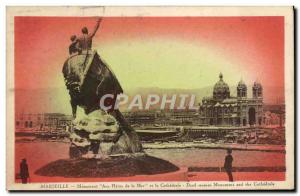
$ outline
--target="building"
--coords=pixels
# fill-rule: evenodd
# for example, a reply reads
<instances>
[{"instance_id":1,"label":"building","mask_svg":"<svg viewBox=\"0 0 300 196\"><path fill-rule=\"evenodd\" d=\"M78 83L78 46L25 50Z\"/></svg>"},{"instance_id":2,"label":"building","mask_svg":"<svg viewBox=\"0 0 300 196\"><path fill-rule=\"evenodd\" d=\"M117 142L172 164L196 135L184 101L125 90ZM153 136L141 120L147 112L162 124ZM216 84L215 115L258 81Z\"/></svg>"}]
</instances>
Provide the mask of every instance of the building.
<instances>
[{"instance_id":1,"label":"building","mask_svg":"<svg viewBox=\"0 0 300 196\"><path fill-rule=\"evenodd\" d=\"M285 105L283 104L274 104L272 105L264 105L264 125L269 126L276 126L283 127L285 124Z\"/></svg>"},{"instance_id":2,"label":"building","mask_svg":"<svg viewBox=\"0 0 300 196\"><path fill-rule=\"evenodd\" d=\"M237 96L231 96L229 86L224 82L222 72L219 76L219 80L214 86L213 93L213 97L207 97L203 98L202 102L199 109L199 118L200 124L204 125L225 126L255 126L263 124L263 89L261 84L255 81L252 87L252 96L250 99L247 95L248 91L246 84L242 80L238 83L237 88Z\"/></svg>"},{"instance_id":3,"label":"building","mask_svg":"<svg viewBox=\"0 0 300 196\"><path fill-rule=\"evenodd\" d=\"M195 117L196 119L198 115L197 116L198 112L195 110L173 110L165 113L169 117L171 124L176 125L192 125L194 121Z\"/></svg>"},{"instance_id":4,"label":"building","mask_svg":"<svg viewBox=\"0 0 300 196\"><path fill-rule=\"evenodd\" d=\"M125 118L130 124L135 125L150 125L148 126L157 125L190 125L197 119L198 113L196 110L149 110L145 111L135 111L125 112L123 113Z\"/></svg>"},{"instance_id":5,"label":"building","mask_svg":"<svg viewBox=\"0 0 300 196\"><path fill-rule=\"evenodd\" d=\"M37 114L19 113L21 114L16 114L15 119L15 129L19 131L24 131L31 130L35 131L50 130L64 129L72 123L72 116L59 113L41 113Z\"/></svg>"},{"instance_id":6,"label":"building","mask_svg":"<svg viewBox=\"0 0 300 196\"><path fill-rule=\"evenodd\" d=\"M131 111L129 112L124 112L123 114L125 118L129 123L129 124L134 125L151 125L155 124L156 114L154 111Z\"/></svg>"}]
</instances>

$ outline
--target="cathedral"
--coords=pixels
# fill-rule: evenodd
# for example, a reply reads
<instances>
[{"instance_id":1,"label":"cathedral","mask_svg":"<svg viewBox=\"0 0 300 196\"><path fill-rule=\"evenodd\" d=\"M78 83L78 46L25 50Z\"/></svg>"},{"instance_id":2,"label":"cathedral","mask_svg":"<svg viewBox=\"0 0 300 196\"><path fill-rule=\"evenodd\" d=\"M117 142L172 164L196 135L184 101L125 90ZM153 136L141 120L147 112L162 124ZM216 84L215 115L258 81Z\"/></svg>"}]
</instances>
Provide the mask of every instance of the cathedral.
<instances>
[{"instance_id":1,"label":"cathedral","mask_svg":"<svg viewBox=\"0 0 300 196\"><path fill-rule=\"evenodd\" d=\"M238 83L237 88L237 96L231 96L229 86L224 82L222 72L219 76L219 80L214 86L213 93L213 97L204 97L200 106L199 111L200 125L226 126L257 126L262 125L263 119L263 97L262 86L259 82L254 82L252 89L252 98L247 96L247 86L242 80Z\"/></svg>"}]
</instances>

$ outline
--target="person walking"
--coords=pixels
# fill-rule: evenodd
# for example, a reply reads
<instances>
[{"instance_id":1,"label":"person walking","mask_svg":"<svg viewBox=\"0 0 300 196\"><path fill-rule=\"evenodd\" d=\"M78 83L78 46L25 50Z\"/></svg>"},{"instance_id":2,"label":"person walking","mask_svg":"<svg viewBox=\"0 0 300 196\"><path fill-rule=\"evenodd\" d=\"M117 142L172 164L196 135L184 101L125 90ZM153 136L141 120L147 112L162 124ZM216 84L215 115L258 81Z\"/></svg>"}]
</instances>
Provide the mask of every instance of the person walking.
<instances>
[{"instance_id":1,"label":"person walking","mask_svg":"<svg viewBox=\"0 0 300 196\"><path fill-rule=\"evenodd\" d=\"M20 164L20 178L22 179L22 183L25 184L29 181L26 180L29 178L29 174L28 165L26 159L22 159L22 160Z\"/></svg>"},{"instance_id":2,"label":"person walking","mask_svg":"<svg viewBox=\"0 0 300 196\"><path fill-rule=\"evenodd\" d=\"M231 182L233 182L232 167L233 158L231 154L232 154L232 149L227 149L227 156L225 157L224 168L227 174L228 174L229 180Z\"/></svg>"}]
</instances>

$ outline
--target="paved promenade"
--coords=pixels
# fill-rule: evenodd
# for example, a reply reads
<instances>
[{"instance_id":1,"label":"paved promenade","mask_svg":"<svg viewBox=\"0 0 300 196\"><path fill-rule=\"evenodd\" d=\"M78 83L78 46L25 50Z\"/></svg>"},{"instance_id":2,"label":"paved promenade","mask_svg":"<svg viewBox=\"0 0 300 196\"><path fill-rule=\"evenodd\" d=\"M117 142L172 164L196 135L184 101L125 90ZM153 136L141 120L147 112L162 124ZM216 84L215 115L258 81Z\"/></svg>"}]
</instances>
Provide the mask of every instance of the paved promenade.
<instances>
[{"instance_id":1,"label":"paved promenade","mask_svg":"<svg viewBox=\"0 0 300 196\"><path fill-rule=\"evenodd\" d=\"M156 142L158 143L143 143L143 148L146 149L161 149L182 148L196 148L225 149L230 148L234 150L252 150L259 151L280 152L285 152L285 146L281 145L275 145L255 144L217 144L219 143L213 144L215 143L207 144L202 143L186 142L181 142L183 143L175 142L160 142L162 143Z\"/></svg>"}]
</instances>

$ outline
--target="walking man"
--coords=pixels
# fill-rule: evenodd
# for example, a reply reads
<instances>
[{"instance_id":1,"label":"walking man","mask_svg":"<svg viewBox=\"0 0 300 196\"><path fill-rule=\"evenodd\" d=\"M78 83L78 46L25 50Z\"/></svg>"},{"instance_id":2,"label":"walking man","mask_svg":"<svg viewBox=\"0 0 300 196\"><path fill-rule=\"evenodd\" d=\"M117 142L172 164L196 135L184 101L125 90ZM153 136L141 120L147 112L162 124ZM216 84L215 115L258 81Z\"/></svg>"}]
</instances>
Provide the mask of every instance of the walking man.
<instances>
[{"instance_id":1,"label":"walking man","mask_svg":"<svg viewBox=\"0 0 300 196\"><path fill-rule=\"evenodd\" d=\"M21 163L20 164L20 176L22 180L22 183L25 184L27 183L27 179L29 178L29 173L28 166L26 160L27 159L22 159Z\"/></svg>"},{"instance_id":2,"label":"walking man","mask_svg":"<svg viewBox=\"0 0 300 196\"><path fill-rule=\"evenodd\" d=\"M228 175L230 183L231 182L233 182L232 169L232 165L233 159L232 154L231 156L232 151L231 149L227 149L227 156L225 157L224 168Z\"/></svg>"}]
</instances>

